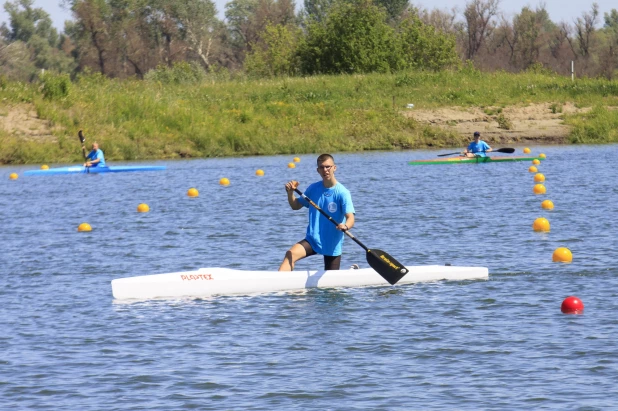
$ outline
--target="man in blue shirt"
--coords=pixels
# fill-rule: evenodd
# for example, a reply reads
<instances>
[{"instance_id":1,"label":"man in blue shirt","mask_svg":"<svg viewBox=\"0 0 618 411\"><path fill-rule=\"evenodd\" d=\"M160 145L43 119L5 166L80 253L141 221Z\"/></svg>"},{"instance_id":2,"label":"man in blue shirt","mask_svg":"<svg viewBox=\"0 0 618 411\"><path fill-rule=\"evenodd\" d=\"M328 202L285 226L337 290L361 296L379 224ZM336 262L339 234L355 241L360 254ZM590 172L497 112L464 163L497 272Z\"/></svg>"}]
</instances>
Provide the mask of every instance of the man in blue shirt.
<instances>
[{"instance_id":1,"label":"man in blue shirt","mask_svg":"<svg viewBox=\"0 0 618 411\"><path fill-rule=\"evenodd\" d=\"M480 132L476 131L478 132L474 132L474 141L470 143L466 149L463 154L467 157L475 157L477 156L482 157L486 157L486 152L491 152L492 148L485 142L480 139Z\"/></svg>"},{"instance_id":2,"label":"man in blue shirt","mask_svg":"<svg viewBox=\"0 0 618 411\"><path fill-rule=\"evenodd\" d=\"M305 190L304 194L330 215L334 220L340 223L336 226L305 200L294 196L294 190L298 184L295 180L285 184L290 207L295 211L305 207L309 208L309 222L304 239L293 245L287 252L278 271L292 271L297 261L311 255L320 254L324 256L324 270L339 270L340 266L344 232L352 228L355 220L354 215L355 211L350 193L342 184L337 182L335 175L336 167L333 157L329 154L321 154L317 160L317 171L323 179L312 184Z\"/></svg>"},{"instance_id":3,"label":"man in blue shirt","mask_svg":"<svg viewBox=\"0 0 618 411\"><path fill-rule=\"evenodd\" d=\"M87 155L86 159L86 163L84 163L84 167L104 167L106 166L103 152L99 148L98 142L94 142L92 146L92 151Z\"/></svg>"}]
</instances>

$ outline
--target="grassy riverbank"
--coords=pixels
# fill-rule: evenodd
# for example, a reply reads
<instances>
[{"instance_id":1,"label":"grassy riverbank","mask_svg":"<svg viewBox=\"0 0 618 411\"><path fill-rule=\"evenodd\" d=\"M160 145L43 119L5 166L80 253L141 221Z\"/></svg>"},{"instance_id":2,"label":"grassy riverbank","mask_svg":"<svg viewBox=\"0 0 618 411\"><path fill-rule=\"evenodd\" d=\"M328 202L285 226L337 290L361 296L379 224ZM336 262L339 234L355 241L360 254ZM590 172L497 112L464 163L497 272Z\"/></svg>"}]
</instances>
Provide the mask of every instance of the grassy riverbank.
<instances>
[{"instance_id":1,"label":"grassy riverbank","mask_svg":"<svg viewBox=\"0 0 618 411\"><path fill-rule=\"evenodd\" d=\"M544 74L481 73L471 68L456 72L356 75L260 80L212 78L196 84L164 84L153 81L123 81L107 79L97 75L82 77L70 85L68 93L50 93L39 84L3 83L0 89L0 115L5 117L12 108L25 104L33 104L39 117L49 121L54 138L25 138L0 129L0 163L77 162L82 158L76 131L83 129L89 141L98 140L110 161L174 158L285 154L462 146L469 138L420 123L402 114L408 103L414 103L415 108L429 109L449 106L484 107L489 111L508 106L550 101L558 111L566 101L594 109L583 115L565 115L565 122L572 126L570 141L574 143L618 143L618 82L599 79L572 79Z\"/></svg>"}]
</instances>

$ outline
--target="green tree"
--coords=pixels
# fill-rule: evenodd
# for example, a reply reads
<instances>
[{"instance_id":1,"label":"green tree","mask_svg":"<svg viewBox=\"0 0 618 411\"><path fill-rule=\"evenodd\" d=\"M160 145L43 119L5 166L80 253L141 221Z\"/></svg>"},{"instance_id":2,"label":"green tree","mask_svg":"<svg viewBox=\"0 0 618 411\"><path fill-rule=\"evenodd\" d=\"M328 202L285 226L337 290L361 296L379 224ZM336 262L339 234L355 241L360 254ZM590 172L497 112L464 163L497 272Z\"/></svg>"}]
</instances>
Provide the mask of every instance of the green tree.
<instances>
[{"instance_id":1,"label":"green tree","mask_svg":"<svg viewBox=\"0 0 618 411\"><path fill-rule=\"evenodd\" d=\"M110 77L123 77L135 75L142 78L146 72L160 65L171 67L174 62L185 60L189 44L181 38L182 23L174 16L173 7L177 4L189 7L187 2L175 2L171 0L67 0L76 19L74 23L65 26L65 30L75 45L81 69L90 68Z\"/></svg>"},{"instance_id":2,"label":"green tree","mask_svg":"<svg viewBox=\"0 0 618 411\"><path fill-rule=\"evenodd\" d=\"M613 9L608 13L604 13L604 28L612 30L618 33L618 10L614 9Z\"/></svg>"},{"instance_id":3,"label":"green tree","mask_svg":"<svg viewBox=\"0 0 618 411\"><path fill-rule=\"evenodd\" d=\"M4 8L9 16L10 22L10 28L3 22L2 29L2 33L5 39L10 42L19 40L27 43L33 36L37 36L46 40L51 47L56 47L59 38L57 31L53 27L50 15L40 8L33 8L34 0L15 0L4 3Z\"/></svg>"},{"instance_id":4,"label":"green tree","mask_svg":"<svg viewBox=\"0 0 618 411\"><path fill-rule=\"evenodd\" d=\"M299 50L302 71L309 74L365 73L370 72L387 72L399 69L402 61L397 52L397 43L394 30L386 22L387 17L383 8L377 6L370 0L359 0L355 2L339 2L332 7L324 22L312 21L308 24L306 37Z\"/></svg>"},{"instance_id":5,"label":"green tree","mask_svg":"<svg viewBox=\"0 0 618 411\"><path fill-rule=\"evenodd\" d=\"M552 41L552 36L556 31L556 26L549 18L547 11L542 7L538 8L534 11L528 7L524 7L519 14L515 15L512 25L505 30L504 37L509 46L511 51L510 56L512 65L521 69L526 69L539 61L543 47Z\"/></svg>"},{"instance_id":6,"label":"green tree","mask_svg":"<svg viewBox=\"0 0 618 411\"><path fill-rule=\"evenodd\" d=\"M209 69L212 63L212 56L219 47L219 39L222 26L221 22L216 17L217 11L214 3L210 0L184 0L175 2L172 7L172 16L176 19L179 26L182 37L185 41L189 50L197 56L205 68Z\"/></svg>"},{"instance_id":7,"label":"green tree","mask_svg":"<svg viewBox=\"0 0 618 411\"><path fill-rule=\"evenodd\" d=\"M296 24L296 17L294 13L294 4L293 0L232 0L226 4L225 14L230 35L230 43L237 61L242 63L246 54L252 51L252 46L259 43L261 34L265 32L267 24L278 25Z\"/></svg>"},{"instance_id":8,"label":"green tree","mask_svg":"<svg viewBox=\"0 0 618 411\"><path fill-rule=\"evenodd\" d=\"M0 73L8 78L20 81L30 81L39 70L35 66L31 58L31 52L23 41L16 41L8 44L4 39L0 39Z\"/></svg>"},{"instance_id":9,"label":"green tree","mask_svg":"<svg viewBox=\"0 0 618 411\"><path fill-rule=\"evenodd\" d=\"M602 46L601 49L601 67L604 74L607 79L612 80L618 76L618 12L616 9L612 9L610 13L604 13L604 28L600 34Z\"/></svg>"},{"instance_id":10,"label":"green tree","mask_svg":"<svg viewBox=\"0 0 618 411\"><path fill-rule=\"evenodd\" d=\"M467 4L464 12L465 22L465 30L467 38L466 43L466 56L468 60L472 60L480 50L483 45L492 34L495 28L494 19L498 12L498 6L499 0L470 0Z\"/></svg>"},{"instance_id":11,"label":"green tree","mask_svg":"<svg viewBox=\"0 0 618 411\"><path fill-rule=\"evenodd\" d=\"M73 71L75 64L73 59L59 48L63 43L62 37L58 35L57 31L53 26L50 16L42 8L33 8L34 0L16 0L4 3L4 7L9 17L9 26L3 23L0 30L6 46L3 50L3 68L12 75L18 74L14 70L16 60L22 64L22 73L16 76L21 79L27 78L31 80L39 69L52 70L65 73ZM24 51L27 51L28 62L26 64Z\"/></svg>"},{"instance_id":12,"label":"green tree","mask_svg":"<svg viewBox=\"0 0 618 411\"><path fill-rule=\"evenodd\" d=\"M460 64L460 60L456 51L456 42L454 34L449 34L439 31L435 28L422 22L417 14L411 14L403 20L402 20L398 27L398 32L399 48L406 67L417 69L439 70L448 67L456 66Z\"/></svg>"},{"instance_id":13,"label":"green tree","mask_svg":"<svg viewBox=\"0 0 618 411\"><path fill-rule=\"evenodd\" d=\"M581 17L578 17L575 22L575 28L576 40L579 50L579 54L585 58L589 57L593 44L596 32L595 27L598 21L599 11L599 7L597 3L593 3L590 12L584 12Z\"/></svg>"},{"instance_id":14,"label":"green tree","mask_svg":"<svg viewBox=\"0 0 618 411\"><path fill-rule=\"evenodd\" d=\"M261 35L260 43L253 46L252 51L247 57L245 61L245 69L248 73L261 77L269 77L285 75L290 76L298 74L300 67L298 59L298 49L299 39L301 35L300 29L291 25L271 25L269 24Z\"/></svg>"}]
</instances>

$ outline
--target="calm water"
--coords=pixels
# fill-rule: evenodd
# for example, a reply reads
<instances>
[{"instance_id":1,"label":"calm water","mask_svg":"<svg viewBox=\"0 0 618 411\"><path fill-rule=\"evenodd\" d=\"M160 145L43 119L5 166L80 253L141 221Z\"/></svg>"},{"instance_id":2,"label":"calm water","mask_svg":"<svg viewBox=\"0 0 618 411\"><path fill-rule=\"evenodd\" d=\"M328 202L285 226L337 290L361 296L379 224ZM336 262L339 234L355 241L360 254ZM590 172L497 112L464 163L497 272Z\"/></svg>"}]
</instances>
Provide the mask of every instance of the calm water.
<instances>
[{"instance_id":1,"label":"calm water","mask_svg":"<svg viewBox=\"0 0 618 411\"><path fill-rule=\"evenodd\" d=\"M318 179L313 155L303 155L296 169L286 168L293 156L167 162L165 172L106 175L23 177L26 167L0 167L0 409L109 410L251 410L570 409L593 410L618 409L618 271L617 146L531 147L549 158L538 167L546 177L547 196L534 196L530 162L473 165L407 166L408 159L432 158L443 151L380 152L336 155L338 179L351 190L358 215L354 234L368 246L383 249L408 265L441 264L488 266L489 281L418 284L409 286L321 290L242 297L121 303L112 300L110 280L120 277L197 269L210 266L275 271L289 246L303 237L307 211L291 211L282 185L291 178L301 180L301 190ZM559 310L563 298L574 294L585 302L585 315L564 315ZM343 267L356 263L366 267L363 250L348 239L344 247ZM561 245L572 249L573 264L551 263L552 252ZM551 233L533 233L532 222L543 215L551 222ZM298 269L320 269L322 258L314 257L298 264ZM548 197L555 203L554 211L543 211L539 203ZM77 233L77 226L86 221L94 228L91 233ZM136 213L137 204L148 203L150 213ZM185 195L192 186L201 192L197 199ZM217 184L223 176L232 182L227 188ZM17 181L7 179L11 171L21 174ZM265 177L255 177L257 168L265 170Z\"/></svg>"}]
</instances>

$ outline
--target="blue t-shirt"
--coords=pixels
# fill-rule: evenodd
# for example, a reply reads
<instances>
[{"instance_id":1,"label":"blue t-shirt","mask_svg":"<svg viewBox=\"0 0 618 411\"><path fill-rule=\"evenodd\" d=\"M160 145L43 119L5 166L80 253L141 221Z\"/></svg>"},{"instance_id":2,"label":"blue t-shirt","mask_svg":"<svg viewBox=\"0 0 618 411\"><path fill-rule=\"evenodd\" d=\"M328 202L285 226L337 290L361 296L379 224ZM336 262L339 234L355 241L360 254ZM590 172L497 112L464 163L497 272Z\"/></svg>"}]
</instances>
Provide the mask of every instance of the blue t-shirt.
<instances>
[{"instance_id":1,"label":"blue t-shirt","mask_svg":"<svg viewBox=\"0 0 618 411\"><path fill-rule=\"evenodd\" d=\"M486 153L484 152L489 149L490 149L490 147L487 143L482 140L479 140L479 143L474 142L474 141L469 144L467 148L468 151L473 153L481 157L486 157Z\"/></svg>"},{"instance_id":2,"label":"blue t-shirt","mask_svg":"<svg viewBox=\"0 0 618 411\"><path fill-rule=\"evenodd\" d=\"M305 200L301 197L298 199L303 206L309 208L309 222L306 234L306 239L316 253L328 256L341 256L344 233L336 229L336 225L331 222ZM328 188L324 187L323 182L319 181L310 185L305 191L305 195L313 201L338 223L345 223L346 219L344 215L355 212L350 193L341 183L337 183L334 187Z\"/></svg>"},{"instance_id":3,"label":"blue t-shirt","mask_svg":"<svg viewBox=\"0 0 618 411\"><path fill-rule=\"evenodd\" d=\"M87 159L91 160L92 161L96 159L100 159L100 162L92 165L92 167L96 167L99 166L104 167L106 166L105 162L104 155L101 149L96 149L98 150L93 150L88 154Z\"/></svg>"}]
</instances>

